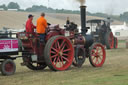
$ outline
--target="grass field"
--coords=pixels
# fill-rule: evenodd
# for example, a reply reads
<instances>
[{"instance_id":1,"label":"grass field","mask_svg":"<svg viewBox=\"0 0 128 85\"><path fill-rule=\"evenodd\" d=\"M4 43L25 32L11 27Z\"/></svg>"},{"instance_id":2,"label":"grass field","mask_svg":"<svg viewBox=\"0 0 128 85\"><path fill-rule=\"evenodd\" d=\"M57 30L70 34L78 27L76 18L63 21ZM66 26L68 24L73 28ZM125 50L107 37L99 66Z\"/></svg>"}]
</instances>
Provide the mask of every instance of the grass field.
<instances>
[{"instance_id":1,"label":"grass field","mask_svg":"<svg viewBox=\"0 0 128 85\"><path fill-rule=\"evenodd\" d=\"M88 61L88 59L86 59L86 61L82 68L77 68L72 66L69 70L60 72L54 72L52 71L48 68L42 71L32 71L28 69L25 67L20 66L21 60L21 59L16 60L17 70L15 75L9 76L2 76L0 73L0 85L128 85L128 49L125 49L125 44L122 40L119 44L119 49L113 50L107 50L107 58L105 63L103 67L99 68L95 68L90 65Z\"/></svg>"}]
</instances>

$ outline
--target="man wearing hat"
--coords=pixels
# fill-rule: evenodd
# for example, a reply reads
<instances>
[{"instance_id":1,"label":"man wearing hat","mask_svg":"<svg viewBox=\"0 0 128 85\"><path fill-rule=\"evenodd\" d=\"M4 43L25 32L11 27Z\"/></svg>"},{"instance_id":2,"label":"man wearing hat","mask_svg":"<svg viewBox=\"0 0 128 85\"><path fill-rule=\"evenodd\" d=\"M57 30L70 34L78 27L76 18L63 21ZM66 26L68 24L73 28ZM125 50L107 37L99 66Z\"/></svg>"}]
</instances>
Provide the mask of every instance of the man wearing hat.
<instances>
[{"instance_id":1,"label":"man wearing hat","mask_svg":"<svg viewBox=\"0 0 128 85\"><path fill-rule=\"evenodd\" d=\"M33 22L33 17L35 17L31 14L29 14L28 17L28 19L26 23L26 32L28 33L32 33L33 35L34 31L34 29L37 27L33 24L32 20Z\"/></svg>"}]
</instances>

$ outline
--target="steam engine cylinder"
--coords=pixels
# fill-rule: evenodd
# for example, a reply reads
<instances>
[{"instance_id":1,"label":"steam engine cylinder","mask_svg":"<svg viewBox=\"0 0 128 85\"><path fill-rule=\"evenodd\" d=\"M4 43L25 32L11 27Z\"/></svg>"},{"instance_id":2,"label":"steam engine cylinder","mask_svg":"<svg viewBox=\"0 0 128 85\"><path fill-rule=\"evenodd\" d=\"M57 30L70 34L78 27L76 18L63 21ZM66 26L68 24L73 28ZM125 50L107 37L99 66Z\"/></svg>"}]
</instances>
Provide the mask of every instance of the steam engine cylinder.
<instances>
[{"instance_id":1,"label":"steam engine cylinder","mask_svg":"<svg viewBox=\"0 0 128 85\"><path fill-rule=\"evenodd\" d=\"M74 44L77 45L83 45L87 48L88 48L92 45L94 41L93 42L93 37L90 35L78 35L73 41Z\"/></svg>"}]
</instances>

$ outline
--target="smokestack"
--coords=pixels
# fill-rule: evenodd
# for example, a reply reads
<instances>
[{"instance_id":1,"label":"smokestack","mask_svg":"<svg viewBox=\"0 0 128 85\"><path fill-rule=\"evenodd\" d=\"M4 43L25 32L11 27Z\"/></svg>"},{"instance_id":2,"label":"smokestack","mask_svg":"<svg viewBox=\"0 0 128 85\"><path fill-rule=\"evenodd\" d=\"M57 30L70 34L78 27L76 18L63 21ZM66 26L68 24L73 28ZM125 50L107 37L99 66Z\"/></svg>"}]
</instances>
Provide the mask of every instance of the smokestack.
<instances>
[{"instance_id":1,"label":"smokestack","mask_svg":"<svg viewBox=\"0 0 128 85\"><path fill-rule=\"evenodd\" d=\"M85 34L87 32L86 25L86 6L80 6L81 16L81 30L82 34Z\"/></svg>"},{"instance_id":2,"label":"smokestack","mask_svg":"<svg viewBox=\"0 0 128 85\"><path fill-rule=\"evenodd\" d=\"M107 17L107 25L110 27L111 18L109 17Z\"/></svg>"}]
</instances>

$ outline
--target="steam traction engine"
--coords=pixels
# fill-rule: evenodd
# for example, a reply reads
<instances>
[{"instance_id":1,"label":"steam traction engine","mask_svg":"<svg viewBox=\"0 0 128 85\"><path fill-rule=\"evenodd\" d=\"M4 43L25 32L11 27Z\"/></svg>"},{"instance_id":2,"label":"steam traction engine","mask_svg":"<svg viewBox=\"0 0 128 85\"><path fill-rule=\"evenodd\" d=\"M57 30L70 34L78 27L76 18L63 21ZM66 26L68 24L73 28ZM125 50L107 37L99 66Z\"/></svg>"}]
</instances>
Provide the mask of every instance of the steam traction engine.
<instances>
[{"instance_id":1,"label":"steam traction engine","mask_svg":"<svg viewBox=\"0 0 128 85\"><path fill-rule=\"evenodd\" d=\"M95 19L89 20L86 22L90 24L91 31L91 35L95 38L94 39L95 42L99 42L106 46L107 50L108 49L116 48L114 49L118 48L118 41L117 37L114 36L110 27L110 23L111 21L109 17L107 20L99 19Z\"/></svg>"},{"instance_id":2,"label":"steam traction engine","mask_svg":"<svg viewBox=\"0 0 128 85\"><path fill-rule=\"evenodd\" d=\"M85 6L81 6L81 17L82 33L78 33L77 25L73 23L72 23L67 27L64 29L62 29L58 26L60 25L50 25L47 29L45 41L46 44L40 42L39 36L35 33L36 34L31 34L23 32L17 34L17 38L19 38L22 42L22 54L23 62L22 64L27 66L29 69L36 70L41 70L45 68L47 66L51 69L55 71L62 71L68 69L71 65L72 64L77 67L81 67L85 61L85 57L86 59L88 57L92 66L96 67L100 67L104 64L106 56L106 53L103 45L99 43L93 43L93 38L91 35L87 35L86 33L88 30L86 26L86 11Z\"/></svg>"}]
</instances>

